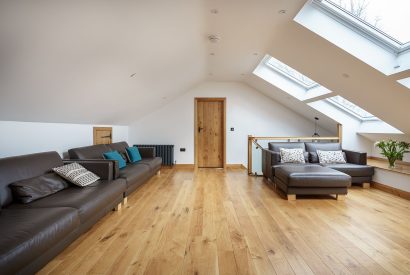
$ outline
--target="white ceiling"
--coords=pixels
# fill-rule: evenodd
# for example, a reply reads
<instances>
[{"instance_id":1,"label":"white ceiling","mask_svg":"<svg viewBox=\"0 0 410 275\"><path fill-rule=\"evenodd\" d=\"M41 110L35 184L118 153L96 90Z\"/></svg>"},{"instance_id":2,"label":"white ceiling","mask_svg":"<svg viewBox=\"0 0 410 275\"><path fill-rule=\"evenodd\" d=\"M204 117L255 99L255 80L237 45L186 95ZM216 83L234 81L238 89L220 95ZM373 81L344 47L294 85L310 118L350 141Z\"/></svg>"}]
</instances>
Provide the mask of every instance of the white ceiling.
<instances>
[{"instance_id":1,"label":"white ceiling","mask_svg":"<svg viewBox=\"0 0 410 275\"><path fill-rule=\"evenodd\" d=\"M114 124L127 124L205 80L236 81L244 82L310 119L319 115L325 128L332 130L336 122L318 113L305 104L288 98L287 94L251 74L254 69L266 53L272 55L404 132L410 134L410 124L405 116L410 100L410 91L395 81L394 76L388 77L379 72L296 23L293 19L304 4L306 0L197 0L111 1L107 0L71 1L44 0L40 1L0 1L0 89L1 93L0 110L0 120ZM220 39L218 43L210 43L206 37L215 33ZM349 78L342 77L343 72L349 74ZM284 15L278 12L286 9Z\"/></svg>"}]
</instances>

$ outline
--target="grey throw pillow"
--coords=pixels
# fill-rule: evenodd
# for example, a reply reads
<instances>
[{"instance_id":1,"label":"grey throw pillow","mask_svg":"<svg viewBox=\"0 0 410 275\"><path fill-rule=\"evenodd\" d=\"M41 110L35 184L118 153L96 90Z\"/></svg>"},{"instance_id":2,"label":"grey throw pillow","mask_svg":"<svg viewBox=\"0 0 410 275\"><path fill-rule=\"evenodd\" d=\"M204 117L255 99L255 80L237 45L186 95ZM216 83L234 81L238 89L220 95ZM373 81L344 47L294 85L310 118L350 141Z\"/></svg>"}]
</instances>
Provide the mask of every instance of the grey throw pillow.
<instances>
[{"instance_id":1,"label":"grey throw pillow","mask_svg":"<svg viewBox=\"0 0 410 275\"><path fill-rule=\"evenodd\" d=\"M60 167L54 168L52 170L65 179L78 186L84 187L89 185L99 180L100 178L96 175L93 173L89 171L79 164L74 162L75 163L68 164Z\"/></svg>"}]
</instances>

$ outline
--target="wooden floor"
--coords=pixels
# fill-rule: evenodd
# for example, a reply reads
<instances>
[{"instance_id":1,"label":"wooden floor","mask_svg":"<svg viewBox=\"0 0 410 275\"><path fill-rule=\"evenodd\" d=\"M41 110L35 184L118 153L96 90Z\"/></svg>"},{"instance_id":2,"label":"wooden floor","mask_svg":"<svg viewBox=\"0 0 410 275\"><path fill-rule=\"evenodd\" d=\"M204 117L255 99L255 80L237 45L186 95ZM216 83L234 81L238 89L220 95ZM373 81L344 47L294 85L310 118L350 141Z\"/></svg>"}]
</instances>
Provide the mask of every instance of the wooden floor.
<instances>
[{"instance_id":1,"label":"wooden floor","mask_svg":"<svg viewBox=\"0 0 410 275\"><path fill-rule=\"evenodd\" d=\"M286 201L269 187L263 178L248 177L245 170L235 169L221 170L201 169L196 173L189 169L163 169L161 175L154 178L130 196L126 208L119 212L112 212L47 265L39 274L234 274L410 274L410 202L378 190L371 189L351 188L345 201L337 201L330 197L302 198L292 202Z\"/></svg>"}]
</instances>

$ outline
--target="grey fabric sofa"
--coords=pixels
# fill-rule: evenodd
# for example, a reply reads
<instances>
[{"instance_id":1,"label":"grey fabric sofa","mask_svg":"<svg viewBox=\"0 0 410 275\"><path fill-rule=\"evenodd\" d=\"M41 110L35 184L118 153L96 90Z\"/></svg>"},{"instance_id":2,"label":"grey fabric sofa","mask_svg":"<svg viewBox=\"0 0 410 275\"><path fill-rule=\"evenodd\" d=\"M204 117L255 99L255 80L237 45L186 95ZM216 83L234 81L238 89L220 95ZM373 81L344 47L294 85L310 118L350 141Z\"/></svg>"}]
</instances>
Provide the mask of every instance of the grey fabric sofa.
<instances>
[{"instance_id":1,"label":"grey fabric sofa","mask_svg":"<svg viewBox=\"0 0 410 275\"><path fill-rule=\"evenodd\" d=\"M40 269L58 254L79 236L90 228L100 219L123 201L123 195L126 189L126 183L124 179L114 179L112 162L102 161L77 161L84 167L98 175L102 179L86 187L79 187L72 185L56 193L26 204L19 203L11 191L10 184L23 180L37 179L42 176L52 174L52 168L61 166L65 163L55 151L0 159L0 274L33 274Z\"/></svg>"},{"instance_id":2,"label":"grey fabric sofa","mask_svg":"<svg viewBox=\"0 0 410 275\"><path fill-rule=\"evenodd\" d=\"M124 179L127 185L125 196L127 196L161 170L162 160L160 157L155 157L155 149L150 147L146 148L138 148L142 158L142 160L136 163L128 163L126 167L122 169L119 169L117 161L113 161L114 169L114 177L118 177ZM103 155L106 152L113 151L117 151L123 155L129 145L125 142L118 142L105 145L95 145L69 149L68 153L71 160L104 160Z\"/></svg>"},{"instance_id":3,"label":"grey fabric sofa","mask_svg":"<svg viewBox=\"0 0 410 275\"><path fill-rule=\"evenodd\" d=\"M270 142L267 149L263 149L262 154L262 169L263 175L274 183L275 181L275 175L280 167L287 166L310 166L315 165L332 169L343 173L351 177L351 183L364 185L366 188L371 181L374 173L374 168L367 165L367 154L343 149L339 143L321 142ZM280 156L280 148L299 148L304 150L305 162L304 164L296 164L282 163ZM318 150L331 151L338 150L342 150L345 156L347 163L343 164L320 164L316 151Z\"/></svg>"}]
</instances>

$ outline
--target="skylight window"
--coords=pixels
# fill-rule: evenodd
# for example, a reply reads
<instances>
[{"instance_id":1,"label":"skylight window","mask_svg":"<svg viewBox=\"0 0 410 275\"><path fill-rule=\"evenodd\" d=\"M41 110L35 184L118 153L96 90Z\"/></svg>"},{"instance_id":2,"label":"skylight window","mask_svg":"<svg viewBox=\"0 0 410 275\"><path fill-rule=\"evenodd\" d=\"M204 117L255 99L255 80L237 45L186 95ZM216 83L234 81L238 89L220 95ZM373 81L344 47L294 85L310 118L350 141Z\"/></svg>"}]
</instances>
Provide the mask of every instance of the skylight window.
<instances>
[{"instance_id":1,"label":"skylight window","mask_svg":"<svg viewBox=\"0 0 410 275\"><path fill-rule=\"evenodd\" d=\"M377 119L376 117L358 106L344 98L340 96L336 96L332 97L327 99L327 100L334 105L354 115L362 120L370 120Z\"/></svg>"},{"instance_id":2,"label":"skylight window","mask_svg":"<svg viewBox=\"0 0 410 275\"><path fill-rule=\"evenodd\" d=\"M410 0L334 0L324 0L340 8L340 10L346 14L366 23L376 30L392 38L402 44L407 44L410 40L410 33L407 28L410 24L410 15L409 17L410 4Z\"/></svg>"},{"instance_id":3,"label":"skylight window","mask_svg":"<svg viewBox=\"0 0 410 275\"><path fill-rule=\"evenodd\" d=\"M406 78L400 80L397 80L398 82L409 89L410 89L410 77Z\"/></svg>"},{"instance_id":4,"label":"skylight window","mask_svg":"<svg viewBox=\"0 0 410 275\"><path fill-rule=\"evenodd\" d=\"M321 9L346 26L363 36L397 54L404 52L410 48L410 33L407 28L410 24L410 16L407 14L410 9L410 0L313 0L313 3L317 4Z\"/></svg>"},{"instance_id":5,"label":"skylight window","mask_svg":"<svg viewBox=\"0 0 410 275\"><path fill-rule=\"evenodd\" d=\"M315 87L319 85L319 84L314 81L301 73L280 61L272 57L271 56L268 60L267 58L266 65L267 65L288 78L293 81L307 89L310 89Z\"/></svg>"}]
</instances>

